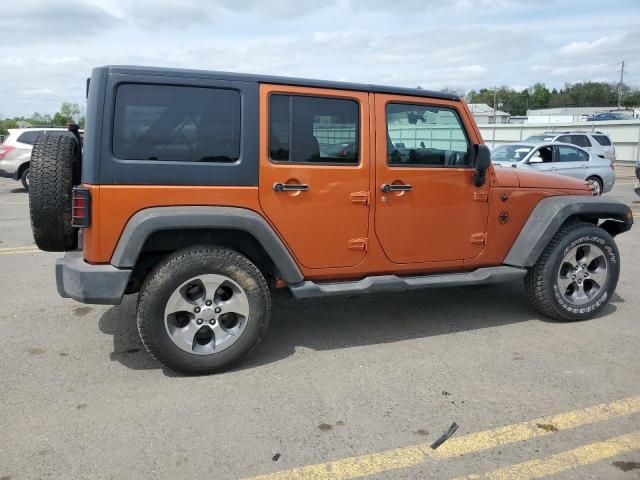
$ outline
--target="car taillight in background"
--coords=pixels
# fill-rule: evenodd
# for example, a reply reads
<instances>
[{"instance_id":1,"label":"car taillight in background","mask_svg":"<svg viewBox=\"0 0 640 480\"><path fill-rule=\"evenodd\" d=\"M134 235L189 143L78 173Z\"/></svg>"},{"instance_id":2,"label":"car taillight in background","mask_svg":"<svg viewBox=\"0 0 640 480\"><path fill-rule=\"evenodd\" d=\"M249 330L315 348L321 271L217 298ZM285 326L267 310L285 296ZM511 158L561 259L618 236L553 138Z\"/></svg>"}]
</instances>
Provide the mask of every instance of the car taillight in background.
<instances>
[{"instance_id":1,"label":"car taillight in background","mask_svg":"<svg viewBox=\"0 0 640 480\"><path fill-rule=\"evenodd\" d=\"M4 158L6 154L15 149L15 147L6 145L0 145L0 159L2 159Z\"/></svg>"},{"instance_id":2,"label":"car taillight in background","mask_svg":"<svg viewBox=\"0 0 640 480\"><path fill-rule=\"evenodd\" d=\"M90 226L90 192L87 188L81 187L74 187L72 197L72 226L79 228L86 228Z\"/></svg>"}]
</instances>

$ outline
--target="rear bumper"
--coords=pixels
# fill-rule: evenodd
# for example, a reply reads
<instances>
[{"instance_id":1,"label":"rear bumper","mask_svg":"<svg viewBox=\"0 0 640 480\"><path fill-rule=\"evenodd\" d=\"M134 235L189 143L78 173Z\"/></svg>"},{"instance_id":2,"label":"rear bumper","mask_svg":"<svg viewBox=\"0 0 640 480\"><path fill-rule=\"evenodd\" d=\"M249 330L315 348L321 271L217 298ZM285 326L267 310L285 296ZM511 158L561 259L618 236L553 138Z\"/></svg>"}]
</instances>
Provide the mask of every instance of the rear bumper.
<instances>
[{"instance_id":1,"label":"rear bumper","mask_svg":"<svg viewBox=\"0 0 640 480\"><path fill-rule=\"evenodd\" d=\"M83 303L115 305L120 304L132 271L125 269L119 269L111 265L93 265L85 262L81 251L67 252L64 257L56 261L56 283L59 294L65 298L71 298Z\"/></svg>"},{"instance_id":2,"label":"rear bumper","mask_svg":"<svg viewBox=\"0 0 640 480\"><path fill-rule=\"evenodd\" d=\"M10 178L15 180L16 178L14 177L16 177L15 173L12 173L8 172L5 170L0 169L0 177L5 178Z\"/></svg>"}]
</instances>

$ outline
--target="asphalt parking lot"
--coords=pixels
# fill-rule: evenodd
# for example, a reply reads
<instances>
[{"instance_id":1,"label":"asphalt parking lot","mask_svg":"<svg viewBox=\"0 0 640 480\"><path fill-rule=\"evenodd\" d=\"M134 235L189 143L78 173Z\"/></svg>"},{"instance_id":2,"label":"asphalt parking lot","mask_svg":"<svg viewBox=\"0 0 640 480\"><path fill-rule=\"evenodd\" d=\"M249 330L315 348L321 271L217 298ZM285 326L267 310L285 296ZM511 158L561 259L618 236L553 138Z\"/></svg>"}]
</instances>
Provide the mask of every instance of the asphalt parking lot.
<instances>
[{"instance_id":1,"label":"asphalt parking lot","mask_svg":"<svg viewBox=\"0 0 640 480\"><path fill-rule=\"evenodd\" d=\"M143 350L135 326L135 295L116 307L84 305L57 296L52 265L59 255L39 252L33 246L28 216L28 197L18 182L0 178L0 414L0 480L43 478L66 479L193 478L228 479L261 476L266 480L285 478L433 478L536 478L547 475L560 479L586 478L617 479L640 478L640 227L617 238L623 263L618 291L603 315L582 323L558 323L540 316L528 306L521 284L443 289L402 294L296 302L281 294L276 297L270 330L259 350L235 370L215 376L182 377L164 369ZM640 198L632 192L634 179L630 168L617 168L617 185L610 195L629 203L640 221ZM454 436L435 451L428 446L455 422L460 426Z\"/></svg>"}]
</instances>

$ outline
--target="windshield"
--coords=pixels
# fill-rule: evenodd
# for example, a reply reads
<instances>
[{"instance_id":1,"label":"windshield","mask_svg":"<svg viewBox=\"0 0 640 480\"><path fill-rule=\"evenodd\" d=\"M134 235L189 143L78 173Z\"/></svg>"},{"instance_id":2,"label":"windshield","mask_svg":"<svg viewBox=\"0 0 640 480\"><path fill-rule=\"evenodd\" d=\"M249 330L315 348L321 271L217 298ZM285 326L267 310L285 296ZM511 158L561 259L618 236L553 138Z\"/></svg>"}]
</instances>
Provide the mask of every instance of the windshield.
<instances>
[{"instance_id":1,"label":"windshield","mask_svg":"<svg viewBox=\"0 0 640 480\"><path fill-rule=\"evenodd\" d=\"M525 145L502 145L495 148L492 152L492 161L501 162L517 162L523 160L533 147Z\"/></svg>"},{"instance_id":2,"label":"windshield","mask_svg":"<svg viewBox=\"0 0 640 480\"><path fill-rule=\"evenodd\" d=\"M553 141L554 136L544 135L533 135L524 140L527 142L549 142Z\"/></svg>"}]
</instances>

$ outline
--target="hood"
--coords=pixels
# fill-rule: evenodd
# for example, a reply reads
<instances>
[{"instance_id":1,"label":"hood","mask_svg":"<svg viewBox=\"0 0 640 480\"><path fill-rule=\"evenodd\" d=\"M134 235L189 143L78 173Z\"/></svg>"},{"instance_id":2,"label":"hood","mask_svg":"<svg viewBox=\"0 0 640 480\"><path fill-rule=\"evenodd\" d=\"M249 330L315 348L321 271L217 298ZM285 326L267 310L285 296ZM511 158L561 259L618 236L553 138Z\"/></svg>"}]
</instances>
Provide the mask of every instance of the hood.
<instances>
[{"instance_id":1,"label":"hood","mask_svg":"<svg viewBox=\"0 0 640 480\"><path fill-rule=\"evenodd\" d=\"M504 166L497 166L494 170L496 178L497 184L502 187L539 188L550 189L579 190L591 193L588 185L585 181L570 177L545 172L541 172L525 169L520 169Z\"/></svg>"}]
</instances>

